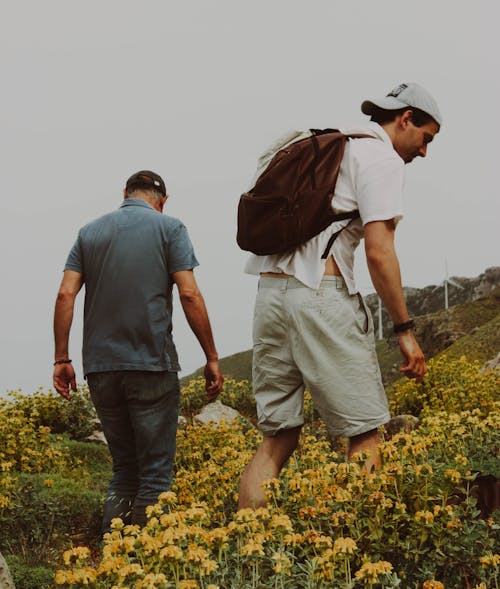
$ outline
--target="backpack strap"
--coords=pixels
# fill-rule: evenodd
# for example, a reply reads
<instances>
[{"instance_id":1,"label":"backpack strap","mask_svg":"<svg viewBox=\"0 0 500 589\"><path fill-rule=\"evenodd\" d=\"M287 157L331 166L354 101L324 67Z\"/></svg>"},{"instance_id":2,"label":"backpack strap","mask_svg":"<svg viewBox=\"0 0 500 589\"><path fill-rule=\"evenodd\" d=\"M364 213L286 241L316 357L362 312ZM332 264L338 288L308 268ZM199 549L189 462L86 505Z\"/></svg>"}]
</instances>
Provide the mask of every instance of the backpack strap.
<instances>
[{"instance_id":1,"label":"backpack strap","mask_svg":"<svg viewBox=\"0 0 500 589\"><path fill-rule=\"evenodd\" d=\"M342 228L333 234L329 239L322 255L320 259L327 259L330 253L330 251L336 239L339 235L351 222L360 217L359 209L349 212L336 214L333 222L348 219L352 220ZM377 138L372 135L360 133L345 134L349 139L368 138ZM326 133L339 132L337 129L327 129L321 130L315 129L311 129L312 137Z\"/></svg>"},{"instance_id":2,"label":"backpack strap","mask_svg":"<svg viewBox=\"0 0 500 589\"><path fill-rule=\"evenodd\" d=\"M343 219L337 218L335 220L340 220L348 218L352 220L339 230L334 233L329 239L326 246L324 251L320 259L327 259L330 253L330 251L336 239L343 230L348 226L357 218L360 216L359 212L360 211L356 210L348 213L342 213L337 216Z\"/></svg>"},{"instance_id":3,"label":"backpack strap","mask_svg":"<svg viewBox=\"0 0 500 589\"><path fill-rule=\"evenodd\" d=\"M338 129L329 128L323 129L316 129L312 128L309 130L311 133L310 139L312 143L314 152L314 158L310 167L311 183L312 189L316 190L316 177L315 172L319 157L319 146L317 136L324 135L324 134L341 133L345 137L349 139L368 138L376 138L372 135L359 133L348 134L344 134ZM350 214L346 216L340 217L335 220L341 220L346 218L350 218Z\"/></svg>"}]
</instances>

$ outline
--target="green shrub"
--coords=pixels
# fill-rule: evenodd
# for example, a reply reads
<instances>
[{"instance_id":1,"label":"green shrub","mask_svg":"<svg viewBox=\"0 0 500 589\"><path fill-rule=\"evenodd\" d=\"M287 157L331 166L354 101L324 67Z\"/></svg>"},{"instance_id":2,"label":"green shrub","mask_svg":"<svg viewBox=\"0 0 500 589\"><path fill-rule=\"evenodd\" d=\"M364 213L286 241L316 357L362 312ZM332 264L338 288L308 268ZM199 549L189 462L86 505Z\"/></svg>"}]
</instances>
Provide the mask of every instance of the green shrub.
<instances>
[{"instance_id":1,"label":"green shrub","mask_svg":"<svg viewBox=\"0 0 500 589\"><path fill-rule=\"evenodd\" d=\"M42 566L33 566L25 562L20 556L11 555L6 558L16 589L51 589L54 585L54 572Z\"/></svg>"},{"instance_id":2,"label":"green shrub","mask_svg":"<svg viewBox=\"0 0 500 589\"><path fill-rule=\"evenodd\" d=\"M70 440L63 439L54 443L55 448L59 444L73 459L75 463L79 464L79 470L93 488L104 492L112 475L112 459L107 445L99 443Z\"/></svg>"},{"instance_id":3,"label":"green shrub","mask_svg":"<svg viewBox=\"0 0 500 589\"><path fill-rule=\"evenodd\" d=\"M44 426L49 427L52 433L64 433L77 440L83 440L99 427L94 407L91 400L88 388L84 386L78 386L77 392L71 392L70 399L68 400L55 393L41 390L32 395L26 395L16 392L10 393L11 402L10 406L12 410L22 410L26 418L30 418L35 426Z\"/></svg>"},{"instance_id":4,"label":"green shrub","mask_svg":"<svg viewBox=\"0 0 500 589\"><path fill-rule=\"evenodd\" d=\"M486 416L494 409L495 405L500 399L500 370L494 370L487 372L482 372L480 363L476 361L470 362L464 357L457 360L449 360L445 355L430 361L428 365L428 372L421 383L417 383L413 380L400 380L393 386L390 403L392 414L410 414L418 417L444 411L456 413L467 410L479 410L482 416Z\"/></svg>"},{"instance_id":5,"label":"green shrub","mask_svg":"<svg viewBox=\"0 0 500 589\"><path fill-rule=\"evenodd\" d=\"M0 542L0 550L18 554L30 554L35 561L37 557L43 562L48 547L59 550L67 547L71 539L81 541L91 542L99 535L102 515L102 492L93 488L93 483L89 476L86 480L68 479L58 475L50 475L46 473L32 474L21 473L17 477L17 485L12 494L10 503L8 508L0 510L0 527L2 531Z\"/></svg>"}]
</instances>

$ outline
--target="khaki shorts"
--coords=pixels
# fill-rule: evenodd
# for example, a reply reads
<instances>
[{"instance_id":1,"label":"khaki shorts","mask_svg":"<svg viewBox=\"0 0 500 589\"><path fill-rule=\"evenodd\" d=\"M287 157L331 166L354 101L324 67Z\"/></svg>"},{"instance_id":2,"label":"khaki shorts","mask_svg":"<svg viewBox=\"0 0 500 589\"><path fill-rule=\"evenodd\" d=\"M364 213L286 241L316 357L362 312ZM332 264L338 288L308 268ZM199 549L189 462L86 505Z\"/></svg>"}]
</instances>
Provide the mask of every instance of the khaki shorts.
<instances>
[{"instance_id":1,"label":"khaki shorts","mask_svg":"<svg viewBox=\"0 0 500 589\"><path fill-rule=\"evenodd\" d=\"M372 316L360 295L349 295L342 277L325 276L318 290L310 289L294 278L261 277L255 307L253 331L253 386L257 407L258 425L264 435L274 435L281 430L303 425L303 394L306 387L310 391L316 408L332 435L352 437L366 432L388 422L390 418L386 396L382 383L376 354Z\"/></svg>"}]
</instances>

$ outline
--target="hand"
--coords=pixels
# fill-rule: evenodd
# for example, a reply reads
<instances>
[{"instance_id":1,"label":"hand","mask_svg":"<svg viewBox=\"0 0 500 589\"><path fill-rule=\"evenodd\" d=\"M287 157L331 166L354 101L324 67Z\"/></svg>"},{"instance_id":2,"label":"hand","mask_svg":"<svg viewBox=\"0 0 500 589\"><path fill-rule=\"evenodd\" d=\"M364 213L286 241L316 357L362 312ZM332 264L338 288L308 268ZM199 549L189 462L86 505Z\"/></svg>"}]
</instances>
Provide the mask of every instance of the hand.
<instances>
[{"instance_id":1,"label":"hand","mask_svg":"<svg viewBox=\"0 0 500 589\"><path fill-rule=\"evenodd\" d=\"M409 330L399 334L399 347L407 363L400 366L400 371L409 378L415 379L417 383L421 382L427 370L424 355L414 336L413 331Z\"/></svg>"},{"instance_id":2,"label":"hand","mask_svg":"<svg viewBox=\"0 0 500 589\"><path fill-rule=\"evenodd\" d=\"M59 364L54 366L53 379L53 384L57 392L66 399L70 399L70 389L76 392L77 388L76 383L75 371L71 363L66 364Z\"/></svg>"},{"instance_id":3,"label":"hand","mask_svg":"<svg viewBox=\"0 0 500 589\"><path fill-rule=\"evenodd\" d=\"M218 360L208 360L204 370L205 384L205 389L207 393L207 401L210 402L215 400L221 391L223 386L224 378L220 369Z\"/></svg>"}]
</instances>

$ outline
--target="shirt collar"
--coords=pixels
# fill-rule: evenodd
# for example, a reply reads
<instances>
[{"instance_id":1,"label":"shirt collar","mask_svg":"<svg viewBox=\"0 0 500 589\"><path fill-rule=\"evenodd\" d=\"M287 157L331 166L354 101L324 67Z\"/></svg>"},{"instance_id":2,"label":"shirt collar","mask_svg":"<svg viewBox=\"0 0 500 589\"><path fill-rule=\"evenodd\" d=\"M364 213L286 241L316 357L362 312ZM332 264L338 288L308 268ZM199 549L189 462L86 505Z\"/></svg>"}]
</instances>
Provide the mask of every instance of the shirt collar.
<instances>
[{"instance_id":1,"label":"shirt collar","mask_svg":"<svg viewBox=\"0 0 500 589\"><path fill-rule=\"evenodd\" d=\"M363 133L372 135L380 139L384 142L388 144L393 148L392 142L389 136L382 126L377 123L373 121L369 121L361 125L352 126L346 127L341 128L342 133L351 134Z\"/></svg>"},{"instance_id":2,"label":"shirt collar","mask_svg":"<svg viewBox=\"0 0 500 589\"><path fill-rule=\"evenodd\" d=\"M122 203L120 207L120 208L128 206L141 206L149 208L155 210L153 206L145 200L137 198L126 198Z\"/></svg>"},{"instance_id":3,"label":"shirt collar","mask_svg":"<svg viewBox=\"0 0 500 589\"><path fill-rule=\"evenodd\" d=\"M389 136L383 127L377 123L373 121L369 121L368 126L369 124L369 130L373 132L373 134L385 142L391 145L392 147L392 142Z\"/></svg>"}]
</instances>

